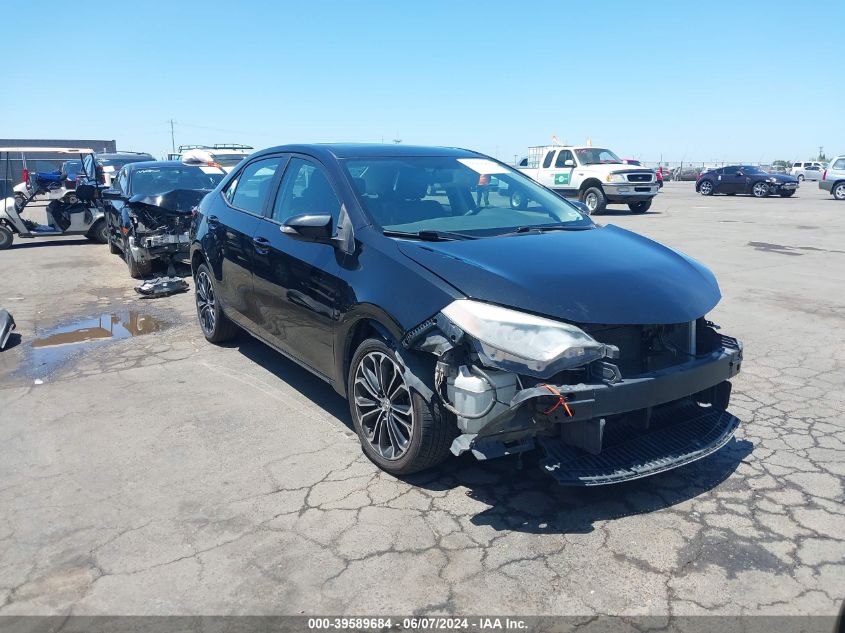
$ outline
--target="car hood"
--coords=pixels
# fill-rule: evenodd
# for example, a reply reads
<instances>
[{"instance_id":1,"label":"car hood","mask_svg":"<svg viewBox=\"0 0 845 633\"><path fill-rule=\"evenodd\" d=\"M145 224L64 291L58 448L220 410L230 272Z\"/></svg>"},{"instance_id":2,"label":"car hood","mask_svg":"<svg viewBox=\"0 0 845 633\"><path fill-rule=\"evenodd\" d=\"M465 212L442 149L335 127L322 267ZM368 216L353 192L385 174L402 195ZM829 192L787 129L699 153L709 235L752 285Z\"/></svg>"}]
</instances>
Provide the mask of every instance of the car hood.
<instances>
[{"instance_id":1,"label":"car hood","mask_svg":"<svg viewBox=\"0 0 845 633\"><path fill-rule=\"evenodd\" d=\"M442 242L398 241L398 248L405 255L445 280L468 297L515 308L575 323L626 324L665 324L687 322L703 316L717 304L721 297L719 287L712 273L696 261L651 240L615 226L606 226L589 230L552 232L483 239Z\"/></svg>"},{"instance_id":2,"label":"car hood","mask_svg":"<svg viewBox=\"0 0 845 633\"><path fill-rule=\"evenodd\" d=\"M784 183L789 182L798 182L798 179L795 177L790 175L778 173L774 173L770 172L768 175L769 177L774 179L778 182Z\"/></svg>"},{"instance_id":3,"label":"car hood","mask_svg":"<svg viewBox=\"0 0 845 633\"><path fill-rule=\"evenodd\" d=\"M209 190L176 189L154 195L140 194L131 196L128 201L130 207L139 208L158 213L177 215L190 215Z\"/></svg>"}]
</instances>

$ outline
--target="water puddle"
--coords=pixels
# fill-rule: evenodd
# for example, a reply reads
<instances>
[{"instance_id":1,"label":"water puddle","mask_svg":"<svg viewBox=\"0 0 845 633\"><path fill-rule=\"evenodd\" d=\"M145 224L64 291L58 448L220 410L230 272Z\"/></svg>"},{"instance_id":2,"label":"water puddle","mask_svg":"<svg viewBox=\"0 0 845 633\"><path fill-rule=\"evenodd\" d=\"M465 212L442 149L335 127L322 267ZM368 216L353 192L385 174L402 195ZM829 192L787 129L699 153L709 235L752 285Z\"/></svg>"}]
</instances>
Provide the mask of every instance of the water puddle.
<instances>
[{"instance_id":1,"label":"water puddle","mask_svg":"<svg viewBox=\"0 0 845 633\"><path fill-rule=\"evenodd\" d=\"M53 328L41 333L31 343L31 364L37 375L44 376L90 348L111 341L125 339L161 331L170 325L165 321L145 313L133 310L124 310L87 318L68 324Z\"/></svg>"}]
</instances>

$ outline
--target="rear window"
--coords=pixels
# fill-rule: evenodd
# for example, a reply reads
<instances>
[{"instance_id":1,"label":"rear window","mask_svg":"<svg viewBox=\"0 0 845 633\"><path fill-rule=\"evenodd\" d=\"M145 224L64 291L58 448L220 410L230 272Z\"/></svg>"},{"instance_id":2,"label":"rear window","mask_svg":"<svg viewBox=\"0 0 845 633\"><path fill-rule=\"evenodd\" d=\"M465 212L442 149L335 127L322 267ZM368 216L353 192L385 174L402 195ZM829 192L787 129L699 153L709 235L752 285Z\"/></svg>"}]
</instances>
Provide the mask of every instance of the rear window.
<instances>
[{"instance_id":1,"label":"rear window","mask_svg":"<svg viewBox=\"0 0 845 633\"><path fill-rule=\"evenodd\" d=\"M834 163L833 162L832 169L841 170L845 169L845 157L837 159Z\"/></svg>"}]
</instances>

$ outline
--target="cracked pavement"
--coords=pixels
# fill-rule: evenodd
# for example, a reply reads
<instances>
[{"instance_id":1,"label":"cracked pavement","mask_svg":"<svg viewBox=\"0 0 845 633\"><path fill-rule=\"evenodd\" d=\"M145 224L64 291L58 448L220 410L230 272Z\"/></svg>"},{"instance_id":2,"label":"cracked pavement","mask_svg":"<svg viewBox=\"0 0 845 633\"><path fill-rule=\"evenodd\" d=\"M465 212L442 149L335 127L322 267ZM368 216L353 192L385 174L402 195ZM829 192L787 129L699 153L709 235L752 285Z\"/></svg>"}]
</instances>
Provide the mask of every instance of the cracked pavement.
<instances>
[{"instance_id":1,"label":"cracked pavement","mask_svg":"<svg viewBox=\"0 0 845 633\"><path fill-rule=\"evenodd\" d=\"M21 341L0 355L0 614L446 614L490 613L534 615L836 614L845 588L845 293L845 254L841 249L845 207L806 183L794 199L706 198L694 195L692 183L669 183L645 216L607 214L596 219L642 232L701 260L715 271L724 296L711 318L746 345L743 372L735 379L731 411L743 421L736 439L716 455L673 472L613 487L579 490L561 488L536 468L536 456L479 463L471 457L450 460L438 469L400 480L377 470L361 453L344 399L297 366L245 335L224 348L207 344L196 327L191 293L152 301L138 299L122 260L84 239L26 242L0 254L5 273L0 283L0 305L13 312ZM161 330L130 338L65 346L58 356L38 356L31 341L57 326L127 308L164 324Z\"/></svg>"}]
</instances>

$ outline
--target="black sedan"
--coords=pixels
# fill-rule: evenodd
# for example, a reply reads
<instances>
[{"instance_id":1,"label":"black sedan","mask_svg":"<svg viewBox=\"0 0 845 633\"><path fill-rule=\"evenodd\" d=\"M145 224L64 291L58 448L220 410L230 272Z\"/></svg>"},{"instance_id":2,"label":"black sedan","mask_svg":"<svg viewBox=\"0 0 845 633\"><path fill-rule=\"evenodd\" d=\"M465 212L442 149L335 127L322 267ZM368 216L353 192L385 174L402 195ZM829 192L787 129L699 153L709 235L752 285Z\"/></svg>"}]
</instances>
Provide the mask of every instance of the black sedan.
<instances>
[{"instance_id":1,"label":"black sedan","mask_svg":"<svg viewBox=\"0 0 845 633\"><path fill-rule=\"evenodd\" d=\"M387 145L293 145L266 149L247 158L200 202L191 232L191 259L199 324L206 339L218 344L244 330L323 379L349 401L351 418L366 455L382 469L400 475L431 467L451 453L486 459L543 447L542 469L566 485L598 485L639 478L697 460L730 442L739 422L727 412L731 377L739 371L743 350L737 341L718 332L705 316L721 299L716 279L701 263L618 226L597 226L577 203L568 202L502 162L467 150ZM500 183L481 201L472 192L483 175ZM509 189L526 190L530 202L525 209L511 209Z\"/></svg>"},{"instance_id":2,"label":"black sedan","mask_svg":"<svg viewBox=\"0 0 845 633\"><path fill-rule=\"evenodd\" d=\"M785 174L767 172L758 167L745 165L746 166L729 166L702 172L696 182L696 191L704 195L726 194L728 195L747 194L760 198L772 195L787 197L793 196L799 184L798 178Z\"/></svg>"},{"instance_id":3,"label":"black sedan","mask_svg":"<svg viewBox=\"0 0 845 633\"><path fill-rule=\"evenodd\" d=\"M188 254L188 230L193 210L200 200L224 178L226 172L218 166L186 164L179 161L129 162L119 170L112 182L112 187L102 194L106 201L104 208L110 253L123 255L132 278L142 278L150 273L155 260L170 263L173 259Z\"/></svg>"}]
</instances>

